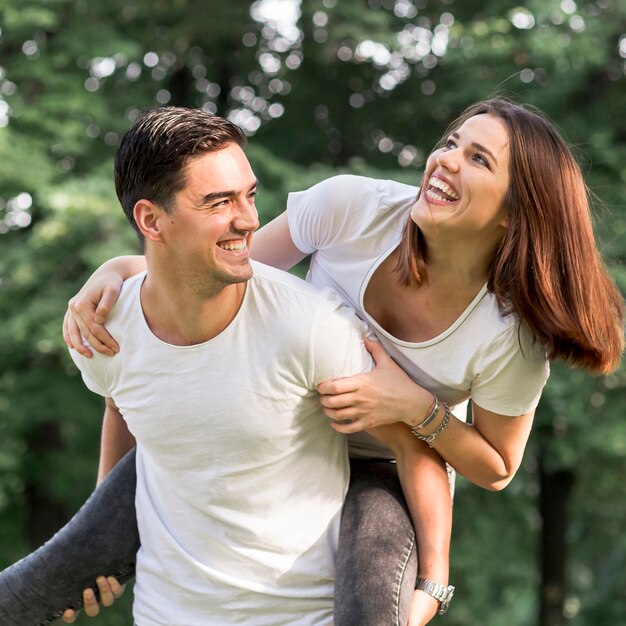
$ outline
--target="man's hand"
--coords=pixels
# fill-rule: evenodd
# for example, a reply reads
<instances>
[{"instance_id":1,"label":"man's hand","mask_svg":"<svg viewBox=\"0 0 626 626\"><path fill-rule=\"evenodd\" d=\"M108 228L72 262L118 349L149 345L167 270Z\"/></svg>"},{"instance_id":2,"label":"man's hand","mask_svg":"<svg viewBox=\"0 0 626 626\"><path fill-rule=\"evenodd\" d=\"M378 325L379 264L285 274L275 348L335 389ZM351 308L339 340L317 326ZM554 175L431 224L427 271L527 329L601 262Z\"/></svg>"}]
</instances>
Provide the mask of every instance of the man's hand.
<instances>
[{"instance_id":1,"label":"man's hand","mask_svg":"<svg viewBox=\"0 0 626 626\"><path fill-rule=\"evenodd\" d=\"M102 606L108 607L113 605L114 601L123 595L124 590L124 586L119 583L116 578L100 576L96 580ZM94 591L90 588L86 588L83 592L83 607L86 615L93 618L99 614L100 608ZM74 623L78 615L79 611L71 609L67 609L62 616L64 622L69 624Z\"/></svg>"},{"instance_id":2,"label":"man's hand","mask_svg":"<svg viewBox=\"0 0 626 626\"><path fill-rule=\"evenodd\" d=\"M409 613L408 626L425 626L435 616L439 607L439 602L434 598L428 594L420 590L415 589Z\"/></svg>"}]
</instances>

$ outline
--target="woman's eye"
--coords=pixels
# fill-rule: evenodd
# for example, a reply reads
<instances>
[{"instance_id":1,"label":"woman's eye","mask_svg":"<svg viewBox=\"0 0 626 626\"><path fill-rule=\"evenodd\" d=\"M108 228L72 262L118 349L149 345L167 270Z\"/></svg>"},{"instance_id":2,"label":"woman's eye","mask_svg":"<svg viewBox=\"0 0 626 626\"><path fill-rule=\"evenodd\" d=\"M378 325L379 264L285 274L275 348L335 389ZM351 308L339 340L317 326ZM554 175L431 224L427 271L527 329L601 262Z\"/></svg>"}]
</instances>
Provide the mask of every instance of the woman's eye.
<instances>
[{"instance_id":1,"label":"woman's eye","mask_svg":"<svg viewBox=\"0 0 626 626\"><path fill-rule=\"evenodd\" d=\"M488 167L489 166L489 162L487 160L484 156L480 154L476 154L474 157L475 161L479 163Z\"/></svg>"},{"instance_id":2,"label":"woman's eye","mask_svg":"<svg viewBox=\"0 0 626 626\"><path fill-rule=\"evenodd\" d=\"M452 140L450 139L446 141L445 146L446 149L454 149L456 146L455 142Z\"/></svg>"}]
</instances>

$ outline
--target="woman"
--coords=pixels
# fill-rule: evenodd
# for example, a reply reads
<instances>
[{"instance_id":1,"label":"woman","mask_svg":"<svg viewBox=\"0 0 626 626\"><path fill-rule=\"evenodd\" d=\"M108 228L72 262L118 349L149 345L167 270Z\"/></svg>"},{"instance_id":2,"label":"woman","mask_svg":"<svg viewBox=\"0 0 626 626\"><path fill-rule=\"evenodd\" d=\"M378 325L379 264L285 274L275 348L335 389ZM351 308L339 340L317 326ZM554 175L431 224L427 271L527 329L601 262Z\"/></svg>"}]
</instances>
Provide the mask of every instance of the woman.
<instances>
[{"instance_id":1,"label":"woman","mask_svg":"<svg viewBox=\"0 0 626 626\"><path fill-rule=\"evenodd\" d=\"M623 345L623 300L603 268L593 237L586 190L580 171L562 139L540 115L499 98L474 105L463 114L428 160L421 191L397 183L341 176L289 197L288 210L255 236L254 257L286 269L313 252L309 280L320 286L332 286L366 319L393 360L379 346L369 344L378 366L371 374L321 384L322 403L334 429L352 435L352 452L361 456L389 458L390 452L360 432L364 429L403 421L425 445L425 459L433 450L463 475L483 488L503 489L518 469L530 430L535 407L548 374L545 355L605 375L618 365ZM379 515L380 498L372 484L397 479L379 476L390 464L359 462L353 468L353 481L345 508L338 560L336 623L369 623L365 606L363 619L341 607L350 588L365 589L359 600L370 597L369 578L393 579L387 556L373 576L350 570L348 560L364 546L398 536L400 540L384 550L406 551L405 537L384 521L370 537L365 530ZM425 500L433 500L413 467L399 467L403 487L421 540L419 572L442 572L442 553L433 552L438 563L422 562L430 531L439 542L439 524L447 519L440 501L431 520ZM121 279L142 269L141 258L113 263L71 309L89 319L90 303L105 295L98 311L105 314L113 303ZM78 327L96 349L103 348L97 339L111 342L99 325L89 327L77 316L78 325L66 324L66 341L82 352ZM434 611L419 602L426 595L416 591L409 624L426 623ZM472 399L472 424L450 418L449 406ZM406 512L385 500L385 512L391 509L406 520ZM447 571L435 582L445 589ZM384 593L399 592L393 581ZM110 276L122 266L121 276L111 280ZM434 587L420 582L427 593Z\"/></svg>"}]
</instances>

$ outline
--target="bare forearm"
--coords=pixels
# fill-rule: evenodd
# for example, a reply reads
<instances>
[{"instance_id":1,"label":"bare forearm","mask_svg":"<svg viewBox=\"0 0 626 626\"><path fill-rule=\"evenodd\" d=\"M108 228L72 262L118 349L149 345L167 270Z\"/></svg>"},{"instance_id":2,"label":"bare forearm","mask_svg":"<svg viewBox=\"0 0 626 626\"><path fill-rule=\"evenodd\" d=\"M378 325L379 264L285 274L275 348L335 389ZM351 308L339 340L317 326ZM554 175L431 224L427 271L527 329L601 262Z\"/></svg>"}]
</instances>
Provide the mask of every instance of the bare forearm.
<instances>
[{"instance_id":1,"label":"bare forearm","mask_svg":"<svg viewBox=\"0 0 626 626\"><path fill-rule=\"evenodd\" d=\"M452 416L447 425L435 438L433 446L441 456L462 475L479 486L493 490L503 489L512 479L519 467L532 425L534 411L514 417L496 414L473 405L473 425L460 421ZM441 425L441 416L430 427L434 433ZM442 407L440 414L444 412Z\"/></svg>"},{"instance_id":2,"label":"bare forearm","mask_svg":"<svg viewBox=\"0 0 626 626\"><path fill-rule=\"evenodd\" d=\"M287 213L285 212L264 226L254 234L251 255L253 259L280 269L289 270L306 256L294 244L289 230Z\"/></svg>"},{"instance_id":3,"label":"bare forearm","mask_svg":"<svg viewBox=\"0 0 626 626\"><path fill-rule=\"evenodd\" d=\"M475 428L452 417L448 427L437 439L434 444L435 449L454 467L457 472L480 487L496 490L505 486L512 478L517 468L508 467L504 458Z\"/></svg>"},{"instance_id":4,"label":"bare forearm","mask_svg":"<svg viewBox=\"0 0 626 626\"><path fill-rule=\"evenodd\" d=\"M146 268L146 261L144 255L126 255L112 258L101 265L94 273L109 272L113 272L119 275L125 280L145 270Z\"/></svg>"},{"instance_id":5,"label":"bare forearm","mask_svg":"<svg viewBox=\"0 0 626 626\"><path fill-rule=\"evenodd\" d=\"M117 463L135 444L135 440L129 430L123 418L111 400L107 398L107 403L103 420L101 439L101 448L97 482L99 484L108 474Z\"/></svg>"}]
</instances>

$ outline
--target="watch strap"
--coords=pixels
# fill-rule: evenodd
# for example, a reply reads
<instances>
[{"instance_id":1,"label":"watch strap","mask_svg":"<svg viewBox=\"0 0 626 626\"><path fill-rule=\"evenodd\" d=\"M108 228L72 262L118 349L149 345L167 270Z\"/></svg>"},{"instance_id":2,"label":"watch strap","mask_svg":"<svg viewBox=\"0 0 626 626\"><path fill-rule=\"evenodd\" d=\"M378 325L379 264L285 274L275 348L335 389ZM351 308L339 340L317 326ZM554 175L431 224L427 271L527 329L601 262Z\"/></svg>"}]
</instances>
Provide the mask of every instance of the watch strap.
<instances>
[{"instance_id":1,"label":"watch strap","mask_svg":"<svg viewBox=\"0 0 626 626\"><path fill-rule=\"evenodd\" d=\"M421 578L417 578L415 589L421 590L439 601L440 606L437 612L438 614L442 614L447 611L455 589L455 587L451 585L444 586L429 579Z\"/></svg>"}]
</instances>

